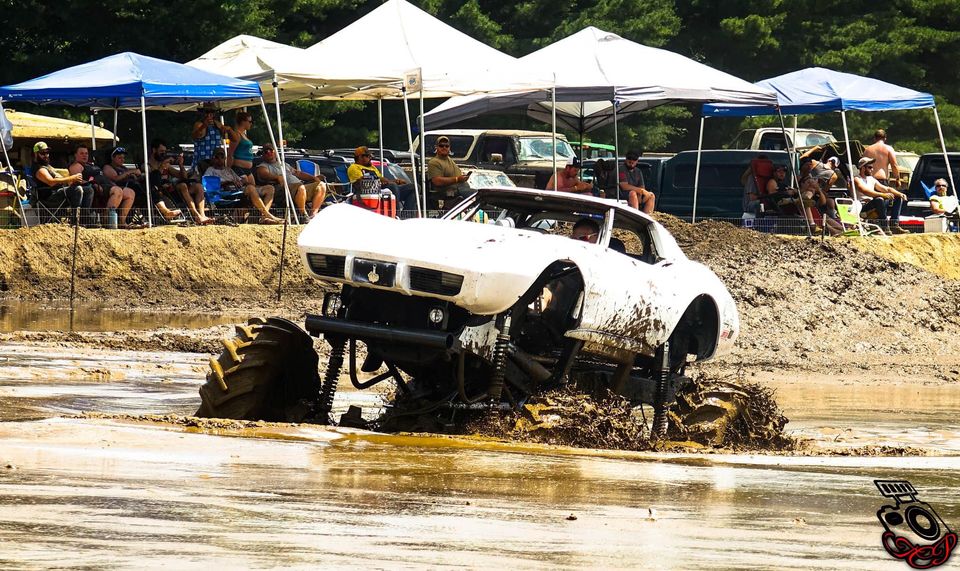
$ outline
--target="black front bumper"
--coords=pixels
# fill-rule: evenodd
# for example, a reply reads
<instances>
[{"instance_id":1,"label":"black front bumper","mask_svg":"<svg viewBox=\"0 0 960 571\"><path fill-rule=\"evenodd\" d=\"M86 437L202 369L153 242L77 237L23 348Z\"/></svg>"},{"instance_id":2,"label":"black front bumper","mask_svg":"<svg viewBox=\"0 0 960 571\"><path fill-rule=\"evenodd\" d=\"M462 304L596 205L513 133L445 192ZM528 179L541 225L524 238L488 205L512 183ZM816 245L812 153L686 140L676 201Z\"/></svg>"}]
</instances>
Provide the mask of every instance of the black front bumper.
<instances>
[{"instance_id":1,"label":"black front bumper","mask_svg":"<svg viewBox=\"0 0 960 571\"><path fill-rule=\"evenodd\" d=\"M305 320L305 327L309 334L315 337L321 334L351 339L442 350L454 353L459 351L459 339L451 333L447 332L363 323L308 314Z\"/></svg>"}]
</instances>

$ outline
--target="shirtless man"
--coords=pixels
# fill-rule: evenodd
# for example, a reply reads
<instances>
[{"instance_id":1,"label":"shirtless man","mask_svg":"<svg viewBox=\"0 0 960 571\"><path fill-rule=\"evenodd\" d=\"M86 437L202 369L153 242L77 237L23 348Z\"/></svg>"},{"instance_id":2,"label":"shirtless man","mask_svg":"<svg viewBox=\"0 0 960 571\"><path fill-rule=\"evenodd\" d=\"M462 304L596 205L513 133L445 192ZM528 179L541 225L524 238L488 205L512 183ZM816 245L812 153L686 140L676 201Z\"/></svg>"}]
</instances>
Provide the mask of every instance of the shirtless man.
<instances>
[{"instance_id":1,"label":"shirtless man","mask_svg":"<svg viewBox=\"0 0 960 571\"><path fill-rule=\"evenodd\" d=\"M874 170L873 175L881 184L895 188L899 188L900 174L897 164L896 153L893 147L886 143L887 136L883 129L877 129L874 134L875 142L864 148L863 156L874 159Z\"/></svg>"}]
</instances>

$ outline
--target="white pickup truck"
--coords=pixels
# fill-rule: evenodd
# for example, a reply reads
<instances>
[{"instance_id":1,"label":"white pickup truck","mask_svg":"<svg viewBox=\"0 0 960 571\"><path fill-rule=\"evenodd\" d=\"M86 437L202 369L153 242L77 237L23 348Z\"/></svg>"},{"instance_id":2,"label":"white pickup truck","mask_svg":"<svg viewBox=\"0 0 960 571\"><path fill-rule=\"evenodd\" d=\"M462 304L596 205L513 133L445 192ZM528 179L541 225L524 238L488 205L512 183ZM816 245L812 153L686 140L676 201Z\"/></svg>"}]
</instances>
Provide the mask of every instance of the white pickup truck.
<instances>
[{"instance_id":1,"label":"white pickup truck","mask_svg":"<svg viewBox=\"0 0 960 571\"><path fill-rule=\"evenodd\" d=\"M790 142L793 148L804 148L836 142L836 139L831 132L806 128L797 128L795 132L792 128L786 128L786 140L780 127L768 127L742 130L726 148L733 149L776 150L789 150L786 142Z\"/></svg>"}]
</instances>

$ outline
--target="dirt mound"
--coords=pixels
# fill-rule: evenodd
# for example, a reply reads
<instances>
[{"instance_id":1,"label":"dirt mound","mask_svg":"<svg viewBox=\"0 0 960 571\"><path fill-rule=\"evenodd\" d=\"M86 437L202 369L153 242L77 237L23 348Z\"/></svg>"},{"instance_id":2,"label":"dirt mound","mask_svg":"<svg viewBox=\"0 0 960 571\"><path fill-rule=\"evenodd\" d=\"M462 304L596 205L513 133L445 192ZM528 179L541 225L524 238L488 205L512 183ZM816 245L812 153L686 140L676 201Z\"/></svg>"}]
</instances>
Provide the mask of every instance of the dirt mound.
<instances>
[{"instance_id":1,"label":"dirt mound","mask_svg":"<svg viewBox=\"0 0 960 571\"><path fill-rule=\"evenodd\" d=\"M123 307L179 307L200 305L205 308L248 307L275 300L279 276L282 227L249 225L238 227L162 227L145 230L118 230L80 229L76 265L76 298L83 300L112 301ZM49 224L14 230L3 230L6 247L0 250L0 295L35 300L65 299L69 297L74 230L67 225ZM288 297L305 297L322 288L302 267L296 245L299 227L289 227L287 234L284 271L284 291Z\"/></svg>"},{"instance_id":2,"label":"dirt mound","mask_svg":"<svg viewBox=\"0 0 960 571\"><path fill-rule=\"evenodd\" d=\"M960 331L960 283L895 259L897 252L921 250L929 240L943 240L952 248L960 248L957 237L944 235L940 238L907 236L890 239L805 239L787 238L737 228L727 223L710 221L691 225L665 215L658 219L668 228L688 256L710 267L724 281L737 303L741 319L741 335L738 342L738 356L753 362L801 364L817 355L845 351L853 353L929 353L931 345L949 348Z\"/></svg>"}]
</instances>

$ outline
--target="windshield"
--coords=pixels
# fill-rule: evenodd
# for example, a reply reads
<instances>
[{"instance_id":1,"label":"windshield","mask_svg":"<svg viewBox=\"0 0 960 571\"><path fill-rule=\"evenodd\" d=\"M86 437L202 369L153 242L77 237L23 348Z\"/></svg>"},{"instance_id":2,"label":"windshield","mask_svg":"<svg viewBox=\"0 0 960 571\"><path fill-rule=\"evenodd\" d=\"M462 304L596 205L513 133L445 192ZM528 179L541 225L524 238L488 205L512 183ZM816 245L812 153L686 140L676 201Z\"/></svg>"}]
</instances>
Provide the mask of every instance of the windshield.
<instances>
[{"instance_id":1,"label":"windshield","mask_svg":"<svg viewBox=\"0 0 960 571\"><path fill-rule=\"evenodd\" d=\"M903 154L897 153L897 163L899 167L908 169L909 170L914 170L919 160L919 156L912 154Z\"/></svg>"},{"instance_id":2,"label":"windshield","mask_svg":"<svg viewBox=\"0 0 960 571\"><path fill-rule=\"evenodd\" d=\"M475 170L470 175L467 181L469 188L474 189L494 187L507 186L512 187L516 186L510 178L504 173L499 171L485 170Z\"/></svg>"},{"instance_id":3,"label":"windshield","mask_svg":"<svg viewBox=\"0 0 960 571\"><path fill-rule=\"evenodd\" d=\"M797 146L804 147L822 145L834 142L837 140L830 134L816 133L807 133L804 138L802 133L798 132L798 141Z\"/></svg>"},{"instance_id":4,"label":"windshield","mask_svg":"<svg viewBox=\"0 0 960 571\"><path fill-rule=\"evenodd\" d=\"M548 159L552 159L551 146L551 140L549 136L547 137L523 137L519 138L520 144L519 161L527 160ZM558 160L568 158L574 155L574 151L567 141L560 139L556 139L556 149Z\"/></svg>"}]
</instances>

